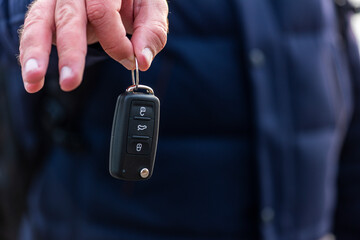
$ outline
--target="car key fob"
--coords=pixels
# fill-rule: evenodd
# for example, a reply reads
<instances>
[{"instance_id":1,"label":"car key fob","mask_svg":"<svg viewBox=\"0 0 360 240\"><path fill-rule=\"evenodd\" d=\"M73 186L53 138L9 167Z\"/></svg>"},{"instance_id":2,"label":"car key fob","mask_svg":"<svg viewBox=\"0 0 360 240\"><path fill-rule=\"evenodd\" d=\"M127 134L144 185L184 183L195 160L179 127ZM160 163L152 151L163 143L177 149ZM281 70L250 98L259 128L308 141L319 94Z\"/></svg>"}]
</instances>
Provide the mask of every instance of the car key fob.
<instances>
[{"instance_id":1,"label":"car key fob","mask_svg":"<svg viewBox=\"0 0 360 240\"><path fill-rule=\"evenodd\" d=\"M114 116L111 136L109 170L111 175L116 178L126 180L142 180L149 179L153 172L154 165L156 154L158 138L160 111L160 100L154 95L154 91L149 87L144 85L131 85L126 91L118 97ZM142 89L147 91L145 92L138 91Z\"/></svg>"}]
</instances>

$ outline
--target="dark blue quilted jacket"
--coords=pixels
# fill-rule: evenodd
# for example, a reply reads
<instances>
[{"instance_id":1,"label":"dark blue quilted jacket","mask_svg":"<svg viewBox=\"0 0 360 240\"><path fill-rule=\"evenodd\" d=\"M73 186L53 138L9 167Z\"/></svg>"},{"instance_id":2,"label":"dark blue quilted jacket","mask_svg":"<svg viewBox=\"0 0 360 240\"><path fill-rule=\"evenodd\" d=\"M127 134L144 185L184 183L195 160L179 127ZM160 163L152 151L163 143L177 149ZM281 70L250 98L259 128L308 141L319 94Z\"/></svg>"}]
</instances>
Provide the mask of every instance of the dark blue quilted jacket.
<instances>
[{"instance_id":1,"label":"dark blue quilted jacket","mask_svg":"<svg viewBox=\"0 0 360 240\"><path fill-rule=\"evenodd\" d=\"M358 54L345 18L341 21L337 18L335 4L329 0L214 0L170 1L170 32L167 47L157 57L149 71L141 74L141 82L153 87L161 102L160 138L154 176L147 182L124 182L111 178L108 173L108 155L112 118L117 96L130 85L130 73L118 64L107 57L95 46L90 46L83 84L79 89L70 93L62 93L58 87L56 52L53 53L45 88L39 93L32 95L25 93L16 61L18 43L16 30L23 21L27 0L0 0L0 44L2 65L6 65L14 129L24 153L42 149L46 159L33 182L28 199L28 210L21 229L21 239L105 239L164 240L193 239L200 240L221 239L316 240L332 232L342 239L360 239L360 149L358 145L360 141L360 82ZM48 134L39 134L39 128Z\"/></svg>"}]
</instances>

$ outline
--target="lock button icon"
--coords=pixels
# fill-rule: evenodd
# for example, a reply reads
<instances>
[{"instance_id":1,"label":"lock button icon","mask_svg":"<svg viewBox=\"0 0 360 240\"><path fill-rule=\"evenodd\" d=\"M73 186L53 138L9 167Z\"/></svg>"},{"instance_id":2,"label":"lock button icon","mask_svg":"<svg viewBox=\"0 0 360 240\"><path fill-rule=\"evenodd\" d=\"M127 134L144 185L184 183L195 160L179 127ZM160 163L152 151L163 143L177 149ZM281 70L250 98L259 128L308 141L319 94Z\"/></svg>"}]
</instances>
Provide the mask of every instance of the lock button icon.
<instances>
[{"instance_id":1,"label":"lock button icon","mask_svg":"<svg viewBox=\"0 0 360 240\"><path fill-rule=\"evenodd\" d=\"M142 147L142 143L137 143L136 147L136 151L139 152L141 151Z\"/></svg>"}]
</instances>

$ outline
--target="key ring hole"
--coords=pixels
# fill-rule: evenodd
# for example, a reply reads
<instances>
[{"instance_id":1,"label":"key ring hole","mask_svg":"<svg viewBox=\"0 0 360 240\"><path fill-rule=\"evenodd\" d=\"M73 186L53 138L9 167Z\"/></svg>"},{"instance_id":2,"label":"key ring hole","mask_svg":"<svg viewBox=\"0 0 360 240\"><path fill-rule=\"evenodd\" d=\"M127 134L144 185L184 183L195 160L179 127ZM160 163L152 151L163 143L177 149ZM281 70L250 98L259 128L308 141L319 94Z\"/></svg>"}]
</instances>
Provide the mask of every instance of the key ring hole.
<instances>
[{"instance_id":1,"label":"key ring hole","mask_svg":"<svg viewBox=\"0 0 360 240\"><path fill-rule=\"evenodd\" d=\"M139 84L139 71L137 58L135 56L135 64L136 68L134 72L134 70L132 70L132 84L136 86L136 90L138 88ZM136 76L135 78L135 73L134 73L136 70Z\"/></svg>"},{"instance_id":2,"label":"key ring hole","mask_svg":"<svg viewBox=\"0 0 360 240\"><path fill-rule=\"evenodd\" d=\"M140 85L136 86L137 85L131 85L133 86L129 86L126 90L128 92L134 92L134 90L142 89L146 91L149 95L150 94L154 95L154 92L152 88L148 86L144 85Z\"/></svg>"}]
</instances>

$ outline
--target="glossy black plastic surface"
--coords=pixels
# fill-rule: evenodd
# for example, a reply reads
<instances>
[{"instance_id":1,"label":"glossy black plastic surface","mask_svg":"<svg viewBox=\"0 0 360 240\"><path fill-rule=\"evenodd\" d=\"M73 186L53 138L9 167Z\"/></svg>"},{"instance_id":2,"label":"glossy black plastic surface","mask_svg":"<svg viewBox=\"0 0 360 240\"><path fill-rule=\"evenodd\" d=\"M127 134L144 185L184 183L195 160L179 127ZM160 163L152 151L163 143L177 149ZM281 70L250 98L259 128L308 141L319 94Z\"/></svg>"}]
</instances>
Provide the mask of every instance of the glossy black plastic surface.
<instances>
[{"instance_id":1,"label":"glossy black plastic surface","mask_svg":"<svg viewBox=\"0 0 360 240\"><path fill-rule=\"evenodd\" d=\"M155 95L138 92L125 92L118 97L113 122L110 147L109 170L111 175L116 178L126 180L143 180L148 179L152 176L155 161L158 138L160 111L160 101ZM145 168L149 170L149 175L144 179L140 174L141 170Z\"/></svg>"}]
</instances>

